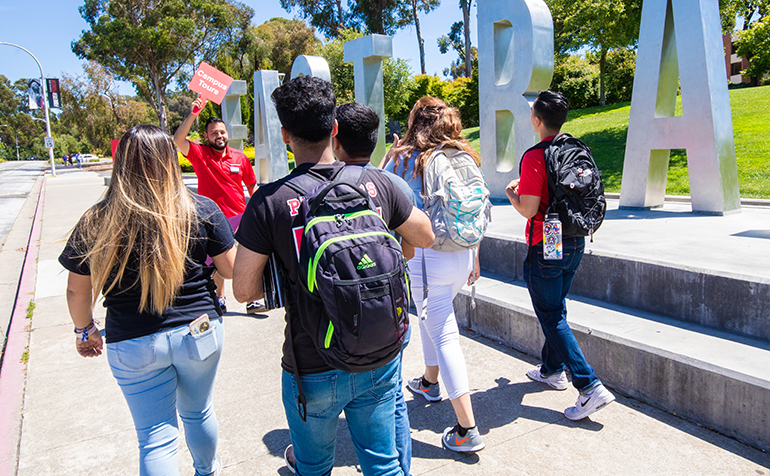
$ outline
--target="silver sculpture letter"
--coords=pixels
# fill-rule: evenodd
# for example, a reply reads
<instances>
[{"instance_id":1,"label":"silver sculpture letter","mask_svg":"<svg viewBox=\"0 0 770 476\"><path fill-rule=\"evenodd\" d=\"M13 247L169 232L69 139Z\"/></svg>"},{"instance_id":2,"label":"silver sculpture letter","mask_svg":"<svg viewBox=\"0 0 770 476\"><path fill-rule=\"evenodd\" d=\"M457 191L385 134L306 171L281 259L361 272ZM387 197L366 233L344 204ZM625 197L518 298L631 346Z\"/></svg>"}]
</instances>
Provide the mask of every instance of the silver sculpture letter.
<instances>
[{"instance_id":1,"label":"silver sculpture letter","mask_svg":"<svg viewBox=\"0 0 770 476\"><path fill-rule=\"evenodd\" d=\"M493 198L505 199L505 186L518 175L518 163L524 151L535 143L535 133L529 120L530 106L540 91L548 89L553 76L554 62L554 38L552 17L548 8L542 0L485 0L478 2L480 131L482 168Z\"/></svg>"},{"instance_id":2,"label":"silver sculpture letter","mask_svg":"<svg viewBox=\"0 0 770 476\"><path fill-rule=\"evenodd\" d=\"M325 80L331 82L331 78L330 69L327 61L323 57L304 55L299 55L293 63L291 73L291 80L299 76L314 76Z\"/></svg>"},{"instance_id":3,"label":"silver sculpture letter","mask_svg":"<svg viewBox=\"0 0 770 476\"><path fill-rule=\"evenodd\" d=\"M377 113L380 118L379 134L377 146L371 157L373 162L377 163L385 154L385 113L384 109L383 60L392 56L392 37L383 35L373 34L344 43L344 62L354 62L355 101L359 103L369 106Z\"/></svg>"},{"instance_id":4,"label":"silver sculpture letter","mask_svg":"<svg viewBox=\"0 0 770 476\"><path fill-rule=\"evenodd\" d=\"M247 126L242 124L242 120L240 98L247 94L247 81L235 80L231 84L221 105L221 109L222 119L228 131L228 145L243 151L243 140L248 138L248 133Z\"/></svg>"},{"instance_id":5,"label":"silver sculpture letter","mask_svg":"<svg viewBox=\"0 0 770 476\"><path fill-rule=\"evenodd\" d=\"M260 70L254 73L254 100L255 104L254 117L255 171L258 183L263 184L271 182L288 174L289 172L286 146L283 142L281 132L281 125L274 105L270 97L272 93L279 85L278 71Z\"/></svg>"},{"instance_id":6,"label":"silver sculpture letter","mask_svg":"<svg viewBox=\"0 0 770 476\"><path fill-rule=\"evenodd\" d=\"M724 214L740 210L740 198L730 105L724 69L724 55L717 2L713 0L644 0L622 181L620 206L628 208L655 208L663 205L666 186L670 148L686 148L693 211L715 214ZM674 115L678 83L681 83L683 116Z\"/></svg>"}]
</instances>

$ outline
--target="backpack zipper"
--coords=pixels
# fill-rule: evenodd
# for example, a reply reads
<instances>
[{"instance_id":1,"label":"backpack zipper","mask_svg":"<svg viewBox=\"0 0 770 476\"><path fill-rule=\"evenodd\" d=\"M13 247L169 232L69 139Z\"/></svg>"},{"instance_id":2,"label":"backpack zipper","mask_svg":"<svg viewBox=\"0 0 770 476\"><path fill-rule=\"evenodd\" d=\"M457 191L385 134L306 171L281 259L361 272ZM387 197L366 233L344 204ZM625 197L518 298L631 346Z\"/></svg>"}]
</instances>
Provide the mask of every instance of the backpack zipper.
<instances>
[{"instance_id":1,"label":"backpack zipper","mask_svg":"<svg viewBox=\"0 0 770 476\"><path fill-rule=\"evenodd\" d=\"M316 252L315 259L310 259L307 279L309 292L313 293L315 286L315 278L317 271L317 265L323 252L331 245L338 242L346 240L350 240L358 238L363 238L373 236L385 236L397 242L397 241L390 233L384 232L368 232L349 235L333 238L324 242Z\"/></svg>"}]
</instances>

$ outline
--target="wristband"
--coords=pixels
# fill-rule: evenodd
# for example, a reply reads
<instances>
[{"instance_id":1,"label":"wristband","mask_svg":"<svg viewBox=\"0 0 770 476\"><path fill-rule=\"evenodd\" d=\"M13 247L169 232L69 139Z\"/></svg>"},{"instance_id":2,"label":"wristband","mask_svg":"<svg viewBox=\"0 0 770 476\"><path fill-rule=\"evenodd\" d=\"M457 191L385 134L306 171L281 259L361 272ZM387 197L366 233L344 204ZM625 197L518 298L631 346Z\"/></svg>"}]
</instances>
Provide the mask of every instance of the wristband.
<instances>
[{"instance_id":1,"label":"wristband","mask_svg":"<svg viewBox=\"0 0 770 476\"><path fill-rule=\"evenodd\" d=\"M89 335L100 331L97 328L93 320L89 325L84 328L79 328L75 327L75 335L79 338L81 342L87 342Z\"/></svg>"}]
</instances>

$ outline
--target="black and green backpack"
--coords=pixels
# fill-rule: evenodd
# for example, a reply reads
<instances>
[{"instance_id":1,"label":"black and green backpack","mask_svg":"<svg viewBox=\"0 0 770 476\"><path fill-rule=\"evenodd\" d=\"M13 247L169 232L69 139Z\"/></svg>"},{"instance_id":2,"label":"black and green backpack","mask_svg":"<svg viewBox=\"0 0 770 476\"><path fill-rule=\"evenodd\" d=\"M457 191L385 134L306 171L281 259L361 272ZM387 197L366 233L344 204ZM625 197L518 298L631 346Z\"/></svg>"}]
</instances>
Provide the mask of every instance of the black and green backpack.
<instances>
[{"instance_id":1,"label":"black and green backpack","mask_svg":"<svg viewBox=\"0 0 770 476\"><path fill-rule=\"evenodd\" d=\"M300 243L299 277L297 302L302 326L311 337L319 354L330 367L349 372L370 371L391 362L401 350L408 327L409 290L406 266L399 243L389 231L362 184L367 170L358 167L344 167L330 180L312 171L289 178L285 184L304 197L299 213L304 219L304 228Z\"/></svg>"}]
</instances>

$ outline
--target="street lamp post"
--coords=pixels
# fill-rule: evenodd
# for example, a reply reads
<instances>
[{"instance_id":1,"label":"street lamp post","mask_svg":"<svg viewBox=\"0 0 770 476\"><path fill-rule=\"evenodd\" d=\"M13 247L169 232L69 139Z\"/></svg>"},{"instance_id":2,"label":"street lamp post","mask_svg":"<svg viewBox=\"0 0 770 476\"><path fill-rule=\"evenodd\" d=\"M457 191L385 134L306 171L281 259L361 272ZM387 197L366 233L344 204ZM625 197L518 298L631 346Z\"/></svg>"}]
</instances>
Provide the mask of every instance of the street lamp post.
<instances>
[{"instance_id":1,"label":"street lamp post","mask_svg":"<svg viewBox=\"0 0 770 476\"><path fill-rule=\"evenodd\" d=\"M43 94L43 107L45 115L46 129L47 137L51 137L51 132L49 114L47 99L48 98L47 94L45 77L42 66L38 59L30 51L23 47L15 44L4 42L0 42L0 45L5 45L15 47L24 51L30 55L36 62L40 70L42 92ZM49 157L51 168L52 176L56 177L55 163L54 161L53 148L48 148ZM17 160L19 160L18 153L18 142L17 145Z\"/></svg>"}]
</instances>

